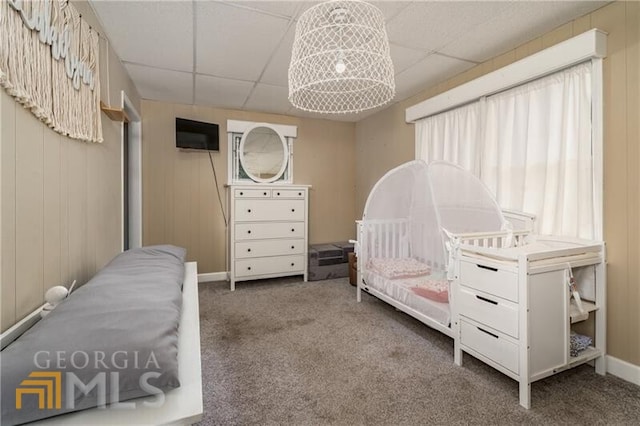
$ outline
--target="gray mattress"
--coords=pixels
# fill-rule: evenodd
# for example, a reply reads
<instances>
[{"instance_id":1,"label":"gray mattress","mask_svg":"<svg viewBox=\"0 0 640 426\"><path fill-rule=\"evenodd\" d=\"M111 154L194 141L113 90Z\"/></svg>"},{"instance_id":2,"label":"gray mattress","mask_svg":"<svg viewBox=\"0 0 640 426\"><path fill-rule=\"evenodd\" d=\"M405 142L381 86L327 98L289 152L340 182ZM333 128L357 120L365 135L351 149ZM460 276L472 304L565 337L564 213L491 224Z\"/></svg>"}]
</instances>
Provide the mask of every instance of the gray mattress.
<instances>
[{"instance_id":1,"label":"gray mattress","mask_svg":"<svg viewBox=\"0 0 640 426\"><path fill-rule=\"evenodd\" d=\"M19 424L65 413L158 393L157 401L161 400L162 391L178 387L178 330L182 298L181 288L183 283L185 250L175 246L153 246L126 251L118 255L86 284L76 290L51 313L1 352L2 425ZM34 379L34 371L59 377L61 393L55 392L51 401L44 399L45 408L39 408L38 395L27 393L20 397L22 408L16 408L16 389L38 388L23 381Z\"/></svg>"}]
</instances>

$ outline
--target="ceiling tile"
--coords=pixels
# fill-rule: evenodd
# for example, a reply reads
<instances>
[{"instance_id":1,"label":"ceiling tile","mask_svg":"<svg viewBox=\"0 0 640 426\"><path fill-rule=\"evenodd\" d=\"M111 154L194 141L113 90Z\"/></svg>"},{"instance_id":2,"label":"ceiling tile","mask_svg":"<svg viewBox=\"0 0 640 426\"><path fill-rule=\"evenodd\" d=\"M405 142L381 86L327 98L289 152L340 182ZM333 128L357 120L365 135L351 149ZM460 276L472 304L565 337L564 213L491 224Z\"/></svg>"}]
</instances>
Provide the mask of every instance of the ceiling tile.
<instances>
[{"instance_id":1,"label":"ceiling tile","mask_svg":"<svg viewBox=\"0 0 640 426\"><path fill-rule=\"evenodd\" d=\"M300 6L300 2L292 1L254 1L237 0L233 1L222 1L222 2L236 7L252 9L283 17L294 17L296 14Z\"/></svg>"},{"instance_id":2,"label":"ceiling tile","mask_svg":"<svg viewBox=\"0 0 640 426\"><path fill-rule=\"evenodd\" d=\"M203 75L196 75L196 103L198 104L225 108L240 109L245 102L254 84L255 83L251 82L221 78Z\"/></svg>"},{"instance_id":3,"label":"ceiling tile","mask_svg":"<svg viewBox=\"0 0 640 426\"><path fill-rule=\"evenodd\" d=\"M196 10L197 22L197 72L225 78L244 80L256 80L262 72L268 60L272 55L287 30L289 20L275 17L250 10L231 6L223 3L209 2L198 2Z\"/></svg>"},{"instance_id":4,"label":"ceiling tile","mask_svg":"<svg viewBox=\"0 0 640 426\"><path fill-rule=\"evenodd\" d=\"M462 35L458 39L444 47L440 52L457 57L482 62L506 52L555 28L571 20L576 18L606 2L514 2L485 25L475 28L473 32Z\"/></svg>"},{"instance_id":5,"label":"ceiling tile","mask_svg":"<svg viewBox=\"0 0 640 426\"><path fill-rule=\"evenodd\" d=\"M290 110L291 106L290 102L288 100L288 88L284 87L264 84L257 84L246 103L244 108L254 111L264 111L284 114Z\"/></svg>"},{"instance_id":6,"label":"ceiling tile","mask_svg":"<svg viewBox=\"0 0 640 426\"><path fill-rule=\"evenodd\" d=\"M390 43L390 51L395 75L400 73L427 56L428 55L424 51L408 48Z\"/></svg>"},{"instance_id":7,"label":"ceiling tile","mask_svg":"<svg viewBox=\"0 0 640 426\"><path fill-rule=\"evenodd\" d=\"M282 42L276 51L273 57L269 63L260 81L263 83L282 86L288 86L288 71L295 33L295 25L292 25L287 32Z\"/></svg>"},{"instance_id":8,"label":"ceiling tile","mask_svg":"<svg viewBox=\"0 0 640 426\"><path fill-rule=\"evenodd\" d=\"M396 101L400 101L409 97L425 89L435 85L452 77L474 66L476 64L435 54L432 54L408 69L396 76Z\"/></svg>"},{"instance_id":9,"label":"ceiling tile","mask_svg":"<svg viewBox=\"0 0 640 426\"><path fill-rule=\"evenodd\" d=\"M301 6L298 11L297 14L296 18L299 18L301 14L305 12L305 11L318 4L323 3L322 1L300 1L301 5Z\"/></svg>"},{"instance_id":10,"label":"ceiling tile","mask_svg":"<svg viewBox=\"0 0 640 426\"><path fill-rule=\"evenodd\" d=\"M384 1L374 1L368 2L379 8L382 12L386 20L394 18L400 11L409 6L412 3L408 1L391 1L388 0Z\"/></svg>"},{"instance_id":11,"label":"ceiling tile","mask_svg":"<svg viewBox=\"0 0 640 426\"><path fill-rule=\"evenodd\" d=\"M142 98L146 99L176 103L182 103L189 104L193 103L193 81L191 73L172 71L126 63L125 66L139 93Z\"/></svg>"},{"instance_id":12,"label":"ceiling tile","mask_svg":"<svg viewBox=\"0 0 640 426\"><path fill-rule=\"evenodd\" d=\"M436 50L456 39L458 35L467 32L479 25L490 20L495 14L508 7L509 2L457 2L415 2L404 9L394 18L389 21L387 25L388 34L391 42L408 47L430 51Z\"/></svg>"},{"instance_id":13,"label":"ceiling tile","mask_svg":"<svg viewBox=\"0 0 640 426\"><path fill-rule=\"evenodd\" d=\"M118 1L92 1L92 5L96 11L114 49L122 60L150 66L183 71L193 71L193 29L192 2L129 1L125 3Z\"/></svg>"}]
</instances>

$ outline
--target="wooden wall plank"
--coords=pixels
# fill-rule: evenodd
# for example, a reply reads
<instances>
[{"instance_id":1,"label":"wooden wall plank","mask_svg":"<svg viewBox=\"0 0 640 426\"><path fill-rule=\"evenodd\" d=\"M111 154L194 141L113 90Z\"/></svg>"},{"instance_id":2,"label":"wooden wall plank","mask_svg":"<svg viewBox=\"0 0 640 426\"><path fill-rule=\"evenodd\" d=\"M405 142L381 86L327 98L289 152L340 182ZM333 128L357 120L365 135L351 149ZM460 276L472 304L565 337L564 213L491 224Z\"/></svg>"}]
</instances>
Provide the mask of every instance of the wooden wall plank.
<instances>
[{"instance_id":1,"label":"wooden wall plank","mask_svg":"<svg viewBox=\"0 0 640 426\"><path fill-rule=\"evenodd\" d=\"M61 182L60 178L61 170L60 152L61 136L49 129L44 129L44 141L43 145L44 157L44 204L43 208L44 230L43 240L44 248L44 263L43 267L44 273L44 291L53 286L64 284L61 274L61 255L60 250L61 228L61 207L60 188Z\"/></svg>"},{"instance_id":2,"label":"wooden wall plank","mask_svg":"<svg viewBox=\"0 0 640 426\"><path fill-rule=\"evenodd\" d=\"M492 70L496 70L512 63L516 61L516 53L515 48L497 57L492 60Z\"/></svg>"},{"instance_id":3,"label":"wooden wall plank","mask_svg":"<svg viewBox=\"0 0 640 426\"><path fill-rule=\"evenodd\" d=\"M122 123L110 122L103 126L106 143L98 145L93 145L89 147L94 153L96 160L100 163L99 172L95 189L91 189L100 195L94 199L97 211L96 215L97 219L96 228L97 235L102 235L102 240L95 243L96 268L99 270L114 257L117 253L121 252L123 239L122 220L123 211L122 200L122 152ZM107 236L103 235L105 229L114 230Z\"/></svg>"},{"instance_id":4,"label":"wooden wall plank","mask_svg":"<svg viewBox=\"0 0 640 426\"><path fill-rule=\"evenodd\" d=\"M167 134L171 134L174 125L170 120L172 112L167 105L156 102L143 102L142 107L142 133L143 137L142 146L143 151L142 155L143 163L142 171L143 175L143 245L161 244L167 241L166 226L167 206L165 202L166 181L165 176L170 158L165 155Z\"/></svg>"},{"instance_id":5,"label":"wooden wall plank","mask_svg":"<svg viewBox=\"0 0 640 426\"><path fill-rule=\"evenodd\" d=\"M78 280L78 285L84 284L88 278L88 267L85 261L88 249L86 240L88 221L87 216L88 212L87 205L87 144L75 141L70 141L68 145L69 189L68 194L69 216L69 256L70 274L72 279Z\"/></svg>"},{"instance_id":6,"label":"wooden wall plank","mask_svg":"<svg viewBox=\"0 0 640 426\"><path fill-rule=\"evenodd\" d=\"M573 36L573 21L565 24L542 36L542 49L547 48L566 40Z\"/></svg>"},{"instance_id":7,"label":"wooden wall plank","mask_svg":"<svg viewBox=\"0 0 640 426\"><path fill-rule=\"evenodd\" d=\"M59 241L61 277L62 282L70 285L74 278L73 277L70 268L70 250L69 239L70 235L69 196L70 184L69 173L69 145L76 142L65 138L61 138L60 145L60 189L59 193L60 203L60 241Z\"/></svg>"},{"instance_id":8,"label":"wooden wall plank","mask_svg":"<svg viewBox=\"0 0 640 426\"><path fill-rule=\"evenodd\" d=\"M86 232L84 236L86 250L84 263L86 267L87 280L97 272L96 255L96 250L98 245L103 245L104 241L97 241L97 238L100 233L100 227L103 222L99 203L101 198L105 197L104 170L106 159L103 154L104 149L102 145L85 144L87 166L85 170L85 179L86 185L85 189L86 217Z\"/></svg>"},{"instance_id":9,"label":"wooden wall plank","mask_svg":"<svg viewBox=\"0 0 640 426\"><path fill-rule=\"evenodd\" d=\"M194 192L198 190L198 183L196 180L197 174L193 171L197 166L197 162L193 156L201 153L184 152L180 151L173 154L173 168L175 175L167 184L166 188L172 192L172 195L167 194L167 198L171 198L173 206L168 205L167 213L171 215L168 219L168 223L173 223L173 234L171 238L177 245L188 248L187 256L190 261L196 259L195 247L191 245L192 235L191 229L198 227L197 222L192 221L192 212L197 209L197 205L192 203L195 199ZM168 188L169 184L172 188Z\"/></svg>"},{"instance_id":10,"label":"wooden wall plank","mask_svg":"<svg viewBox=\"0 0 640 426\"><path fill-rule=\"evenodd\" d=\"M627 53L626 57L627 127L627 142L628 146L627 167L629 172L627 189L628 203L629 230L628 263L629 267L628 296L627 305L631 307L628 312L629 316L626 320L628 324L626 337L630 343L628 359L636 365L640 365L640 310L636 307L640 306L640 169L638 165L640 161L640 2L627 2L626 7L626 39Z\"/></svg>"},{"instance_id":11,"label":"wooden wall plank","mask_svg":"<svg viewBox=\"0 0 640 426\"><path fill-rule=\"evenodd\" d=\"M21 107L16 107L16 242L16 319L21 319L42 303L44 294L43 257L43 154L43 125L28 111Z\"/></svg>"},{"instance_id":12,"label":"wooden wall plank","mask_svg":"<svg viewBox=\"0 0 640 426\"><path fill-rule=\"evenodd\" d=\"M627 159L628 155L627 130L627 84L625 2L617 2L592 13L592 25L609 33L607 43L608 54L604 61L604 171L605 175L604 188L604 234L607 245L608 265L608 275L607 309L608 316L607 331L608 353L615 357L627 360L631 359L630 348L631 343L627 334L630 311L638 308L629 304L629 275L628 252L629 237L628 194L626 190L628 179Z\"/></svg>"},{"instance_id":13,"label":"wooden wall plank","mask_svg":"<svg viewBox=\"0 0 640 426\"><path fill-rule=\"evenodd\" d=\"M592 28L591 19L591 14L588 14L573 21L573 36L576 36L582 33L587 31Z\"/></svg>"},{"instance_id":14,"label":"wooden wall plank","mask_svg":"<svg viewBox=\"0 0 640 426\"><path fill-rule=\"evenodd\" d=\"M519 60L529 56L543 49L542 36L537 38L522 45L515 49L516 60Z\"/></svg>"},{"instance_id":15,"label":"wooden wall plank","mask_svg":"<svg viewBox=\"0 0 640 426\"><path fill-rule=\"evenodd\" d=\"M15 138L15 112L16 106L13 100L4 91L0 91L0 162L1 176L0 197L1 219L0 226L2 230L0 267L1 271L0 275L1 285L0 327L3 332L16 322L16 294L15 279L16 269L15 261L16 249L15 245L16 241L16 170L15 159L16 155Z\"/></svg>"}]
</instances>

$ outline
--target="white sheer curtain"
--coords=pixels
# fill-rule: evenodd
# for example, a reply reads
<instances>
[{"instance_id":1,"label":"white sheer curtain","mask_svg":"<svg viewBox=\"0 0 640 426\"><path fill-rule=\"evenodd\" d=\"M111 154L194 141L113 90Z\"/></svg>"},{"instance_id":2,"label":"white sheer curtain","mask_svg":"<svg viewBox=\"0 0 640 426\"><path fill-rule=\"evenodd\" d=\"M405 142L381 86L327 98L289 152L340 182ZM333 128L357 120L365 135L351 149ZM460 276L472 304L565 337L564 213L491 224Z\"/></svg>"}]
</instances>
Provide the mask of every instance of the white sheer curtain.
<instances>
[{"instance_id":1,"label":"white sheer curtain","mask_svg":"<svg viewBox=\"0 0 640 426\"><path fill-rule=\"evenodd\" d=\"M590 238L594 238L594 199L591 124L591 63L583 64L487 98L481 159L481 178L496 195L497 201L502 207L534 213L537 217L538 233Z\"/></svg>"},{"instance_id":2,"label":"white sheer curtain","mask_svg":"<svg viewBox=\"0 0 640 426\"><path fill-rule=\"evenodd\" d=\"M481 110L480 101L426 118L416 123L416 159L421 159L428 162L438 160L442 160L458 164L478 176L479 172L480 149L479 145L481 134L480 126L481 118Z\"/></svg>"},{"instance_id":3,"label":"white sheer curtain","mask_svg":"<svg viewBox=\"0 0 640 426\"><path fill-rule=\"evenodd\" d=\"M533 213L537 216L537 229L539 233L590 238L595 238L595 224L602 222L594 198L594 163L592 155L591 96L591 63L585 63L489 97L482 101L426 118L416 124L416 157L427 161L444 160L459 164L479 176L495 195L501 207Z\"/></svg>"}]
</instances>

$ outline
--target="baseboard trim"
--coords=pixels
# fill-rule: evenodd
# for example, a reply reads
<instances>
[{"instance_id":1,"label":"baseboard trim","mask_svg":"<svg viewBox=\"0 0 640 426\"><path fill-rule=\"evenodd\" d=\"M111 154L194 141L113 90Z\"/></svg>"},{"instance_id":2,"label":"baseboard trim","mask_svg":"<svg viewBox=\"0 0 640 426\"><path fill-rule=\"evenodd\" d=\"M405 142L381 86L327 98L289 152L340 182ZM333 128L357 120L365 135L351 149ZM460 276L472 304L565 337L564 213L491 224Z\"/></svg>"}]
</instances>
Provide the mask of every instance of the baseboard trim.
<instances>
[{"instance_id":1,"label":"baseboard trim","mask_svg":"<svg viewBox=\"0 0 640 426\"><path fill-rule=\"evenodd\" d=\"M640 386L640 366L636 365L630 363L608 355L606 356L607 368L607 372L622 379Z\"/></svg>"},{"instance_id":2,"label":"baseboard trim","mask_svg":"<svg viewBox=\"0 0 640 426\"><path fill-rule=\"evenodd\" d=\"M212 273L204 273L198 274L198 283L212 282L217 281L227 281L228 279L228 273L226 272L216 272Z\"/></svg>"}]
</instances>

